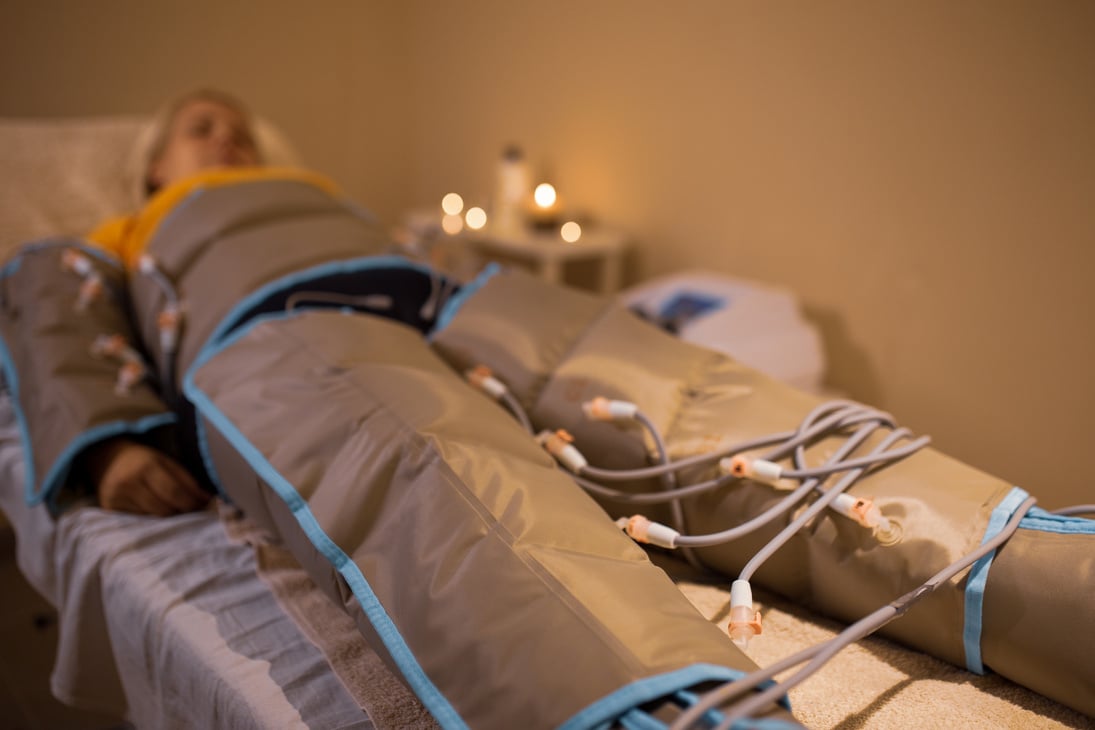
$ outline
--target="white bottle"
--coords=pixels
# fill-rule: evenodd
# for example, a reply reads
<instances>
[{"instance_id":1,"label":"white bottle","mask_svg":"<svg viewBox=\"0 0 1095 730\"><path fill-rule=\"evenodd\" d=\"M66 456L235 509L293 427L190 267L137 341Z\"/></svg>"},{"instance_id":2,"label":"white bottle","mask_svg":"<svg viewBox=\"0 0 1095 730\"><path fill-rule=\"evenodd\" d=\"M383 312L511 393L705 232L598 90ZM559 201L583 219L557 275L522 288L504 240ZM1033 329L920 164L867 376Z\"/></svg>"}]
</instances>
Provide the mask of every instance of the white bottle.
<instances>
[{"instance_id":1,"label":"white bottle","mask_svg":"<svg viewBox=\"0 0 1095 730\"><path fill-rule=\"evenodd\" d=\"M519 146L509 145L504 149L498 165L494 206L491 222L496 231L503 235L519 235L523 229L524 207L530 188L530 176L523 152Z\"/></svg>"}]
</instances>

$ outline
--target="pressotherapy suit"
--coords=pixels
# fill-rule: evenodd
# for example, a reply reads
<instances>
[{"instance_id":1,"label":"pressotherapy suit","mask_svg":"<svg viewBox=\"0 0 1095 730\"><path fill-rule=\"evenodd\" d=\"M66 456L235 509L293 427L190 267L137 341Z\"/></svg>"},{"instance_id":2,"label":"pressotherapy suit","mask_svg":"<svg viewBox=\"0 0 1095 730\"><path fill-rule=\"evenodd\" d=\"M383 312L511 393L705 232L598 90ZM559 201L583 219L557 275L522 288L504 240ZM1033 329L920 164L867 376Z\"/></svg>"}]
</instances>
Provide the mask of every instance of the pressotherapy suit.
<instances>
[{"instance_id":1,"label":"pressotherapy suit","mask_svg":"<svg viewBox=\"0 0 1095 730\"><path fill-rule=\"evenodd\" d=\"M459 289L425 267L391 254L382 230L324 188L298 177L266 174L193 190L151 228L144 258L132 269L77 240L42 241L24 248L4 269L0 323L6 379L17 404L28 456L27 499L60 510L77 485L74 467L86 448L123 433L186 458L250 516L285 541L321 588L352 615L364 635L445 727L594 727L639 723L645 712L670 716L679 692L733 679L755 668L726 635L696 612L667 578L610 519L630 513L610 502L595 503L499 405L463 381L464 370L486 364L527 409L536 428L566 428L593 463L625 467L649 464L652 444L641 432L583 420L580 404L598 395L635 401L663 432L669 456L691 454L727 441L793 426L816 402L714 353L682 343L607 300L549 285L517 272L486 274ZM1095 634L1082 628L1095 577L1095 533L1089 521L1039 514L1033 514L982 574L939 590L886 631L901 641L971 669L989 668L1095 716ZM900 595L978 543L1016 502L1013 486L926 449L863 482L884 512L902 520L903 539L883 547L828 516L797 537L757 574L758 582L843 620L853 620ZM685 505L686 526L697 533L739 523L778 497L768 485L743 480ZM705 564L732 576L776 527L728 545L697 551ZM779 708L768 722L791 719ZM658 488L637 480L631 490Z\"/></svg>"}]
</instances>

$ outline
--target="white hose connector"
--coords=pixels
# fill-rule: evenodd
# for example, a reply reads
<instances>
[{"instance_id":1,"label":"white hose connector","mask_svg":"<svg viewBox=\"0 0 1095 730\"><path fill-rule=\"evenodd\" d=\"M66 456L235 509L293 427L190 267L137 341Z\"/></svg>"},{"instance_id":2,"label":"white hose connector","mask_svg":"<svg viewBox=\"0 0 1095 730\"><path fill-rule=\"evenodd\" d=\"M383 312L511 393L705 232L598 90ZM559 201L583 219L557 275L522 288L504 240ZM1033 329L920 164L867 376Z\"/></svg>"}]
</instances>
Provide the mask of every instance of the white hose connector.
<instances>
[{"instance_id":1,"label":"white hose connector","mask_svg":"<svg viewBox=\"0 0 1095 730\"><path fill-rule=\"evenodd\" d=\"M76 302L74 306L75 311L80 312L86 311L91 304L101 295L104 289L104 284L102 278L98 272L93 271L85 276L79 290Z\"/></svg>"},{"instance_id":2,"label":"white hose connector","mask_svg":"<svg viewBox=\"0 0 1095 730\"><path fill-rule=\"evenodd\" d=\"M761 614L753 608L753 600L750 583L740 579L733 582L731 588L731 605L728 632L734 643L741 649L745 650L753 637L762 633Z\"/></svg>"},{"instance_id":3,"label":"white hose connector","mask_svg":"<svg viewBox=\"0 0 1095 730\"><path fill-rule=\"evenodd\" d=\"M118 334L113 335L100 335L94 340L90 349L92 355L96 357L107 357L121 362L115 385L115 394L122 396L129 395L133 387L148 375L148 369L139 353L127 344L124 338Z\"/></svg>"},{"instance_id":4,"label":"white hose connector","mask_svg":"<svg viewBox=\"0 0 1095 730\"><path fill-rule=\"evenodd\" d=\"M62 265L65 269L73 272L82 277L87 277L93 270L91 259L86 255L75 249L66 249L62 254Z\"/></svg>"},{"instance_id":5,"label":"white hose connector","mask_svg":"<svg viewBox=\"0 0 1095 730\"><path fill-rule=\"evenodd\" d=\"M176 304L169 304L158 314L157 321L161 351L168 355L173 354L176 350L183 317L182 309Z\"/></svg>"},{"instance_id":6,"label":"white hose connector","mask_svg":"<svg viewBox=\"0 0 1095 730\"><path fill-rule=\"evenodd\" d=\"M874 504L873 499L857 497L842 492L830 505L832 509L865 527L872 530L872 535L878 539L883 545L890 545L900 541L903 533L899 523L884 516L878 506Z\"/></svg>"},{"instance_id":7,"label":"white hose connector","mask_svg":"<svg viewBox=\"0 0 1095 730\"><path fill-rule=\"evenodd\" d=\"M480 365L472 369L466 371L464 375L467 381L474 386L485 392L497 400L503 398L507 391L507 388L501 381L494 377L490 368L484 365Z\"/></svg>"},{"instance_id":8,"label":"white hose connector","mask_svg":"<svg viewBox=\"0 0 1095 730\"><path fill-rule=\"evenodd\" d=\"M96 357L109 357L125 363L143 363L143 359L139 353L127 344L124 338L118 334L113 335L100 335L95 338L90 349L91 354Z\"/></svg>"},{"instance_id":9,"label":"white hose connector","mask_svg":"<svg viewBox=\"0 0 1095 730\"><path fill-rule=\"evenodd\" d=\"M122 365L118 373L115 385L115 393L120 396L128 396L131 392L134 386L142 380L147 374L147 369L144 364L138 361L126 361Z\"/></svg>"},{"instance_id":10,"label":"white hose connector","mask_svg":"<svg viewBox=\"0 0 1095 730\"><path fill-rule=\"evenodd\" d=\"M102 294L105 285L101 275L94 267L91 258L77 249L66 249L62 254L61 260L63 268L76 274L83 279L74 308L78 312L83 312Z\"/></svg>"},{"instance_id":11,"label":"white hose connector","mask_svg":"<svg viewBox=\"0 0 1095 730\"><path fill-rule=\"evenodd\" d=\"M158 272L158 267L153 257L147 254L142 254L138 260L138 271L144 275L150 275Z\"/></svg>"},{"instance_id":12,"label":"white hose connector","mask_svg":"<svg viewBox=\"0 0 1095 730\"><path fill-rule=\"evenodd\" d=\"M591 420L609 421L622 420L634 420L638 411L638 406L630 402L619 400L612 400L602 397L597 397L582 404L582 409L587 418Z\"/></svg>"},{"instance_id":13,"label":"white hose connector","mask_svg":"<svg viewBox=\"0 0 1095 730\"><path fill-rule=\"evenodd\" d=\"M541 446L546 450L571 472L578 473L589 464L578 449L573 446L573 436L561 428L554 432L542 431L536 437Z\"/></svg>"},{"instance_id":14,"label":"white hose connector","mask_svg":"<svg viewBox=\"0 0 1095 730\"><path fill-rule=\"evenodd\" d=\"M740 455L732 457L721 459L719 464L724 473L730 474L740 479L748 479L769 484L776 484L781 478L782 468L779 464L762 459L752 459Z\"/></svg>"},{"instance_id":15,"label":"white hose connector","mask_svg":"<svg viewBox=\"0 0 1095 730\"><path fill-rule=\"evenodd\" d=\"M676 539L680 536L679 532L664 524L652 521L642 515L634 515L629 518L620 518L615 523L629 535L635 541L672 549L676 549Z\"/></svg>"}]
</instances>

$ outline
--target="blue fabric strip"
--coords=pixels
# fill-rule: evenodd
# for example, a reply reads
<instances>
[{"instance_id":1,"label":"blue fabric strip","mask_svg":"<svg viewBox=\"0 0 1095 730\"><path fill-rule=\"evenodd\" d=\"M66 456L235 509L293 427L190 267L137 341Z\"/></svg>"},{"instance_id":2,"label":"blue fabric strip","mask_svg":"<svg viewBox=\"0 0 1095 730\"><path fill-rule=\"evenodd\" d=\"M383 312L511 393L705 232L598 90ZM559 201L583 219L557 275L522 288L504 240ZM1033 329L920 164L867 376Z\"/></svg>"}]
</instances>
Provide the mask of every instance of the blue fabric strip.
<instances>
[{"instance_id":1,"label":"blue fabric strip","mask_svg":"<svg viewBox=\"0 0 1095 730\"><path fill-rule=\"evenodd\" d=\"M218 343L228 331L237 326L241 317L262 302L279 292L321 277L385 268L405 269L418 272L428 276L433 272L427 267L398 256L371 256L339 261L329 262L295 272L267 283L255 290L235 305L221 321L202 348L202 352Z\"/></svg>"},{"instance_id":2,"label":"blue fabric strip","mask_svg":"<svg viewBox=\"0 0 1095 730\"><path fill-rule=\"evenodd\" d=\"M73 462L80 453L94 444L107 439L125 434L140 435L159 427L176 423L178 417L173 413L160 413L147 416L134 421L114 421L93 427L81 433L70 442L53 464L36 494L33 481L28 477L25 489L25 499L28 505L34 506L49 498L50 507L55 506L55 497L67 478Z\"/></svg>"},{"instance_id":3,"label":"blue fabric strip","mask_svg":"<svg viewBox=\"0 0 1095 730\"><path fill-rule=\"evenodd\" d=\"M731 726L731 730L803 730L803 726L799 724L782 720L769 718L761 718L757 719L749 718L743 718L733 722Z\"/></svg>"},{"instance_id":4,"label":"blue fabric strip","mask_svg":"<svg viewBox=\"0 0 1095 730\"><path fill-rule=\"evenodd\" d=\"M984 674L980 645L982 626L984 592L990 568L996 552L992 551L973 564L967 579L965 597L963 637L967 669L977 674ZM1014 512L1029 495L1019 487L1014 487L994 509L990 516L981 544L985 543L1000 533Z\"/></svg>"},{"instance_id":5,"label":"blue fabric strip","mask_svg":"<svg viewBox=\"0 0 1095 730\"><path fill-rule=\"evenodd\" d=\"M582 730L599 726L622 717L634 708L658 698L671 696L680 691L703 682L714 681L728 682L744 677L745 673L740 670L709 664L696 664L682 669L638 680L619 689L579 712L561 726L560 730ZM789 708L784 697L781 704ZM783 724L779 727L793 727Z\"/></svg>"},{"instance_id":6,"label":"blue fabric strip","mask_svg":"<svg viewBox=\"0 0 1095 730\"><path fill-rule=\"evenodd\" d=\"M1062 534L1078 534L1095 535L1095 520L1074 516L1056 515L1042 509L1035 507L1020 521L1020 529Z\"/></svg>"},{"instance_id":7,"label":"blue fabric strip","mask_svg":"<svg viewBox=\"0 0 1095 730\"><path fill-rule=\"evenodd\" d=\"M778 730L785 730L791 728L802 730L799 724L776 719L764 718L756 719L744 718L735 721L732 725L732 730L747 730L751 728ZM725 719L725 715L717 709L711 709L703 714L702 719L712 727L718 727ZM676 696L681 706L690 707L700 700L700 696L687 690L676 692ZM775 680L767 680L756 687L754 691L765 689L776 684ZM790 702L785 694L779 704L790 711Z\"/></svg>"},{"instance_id":8,"label":"blue fabric strip","mask_svg":"<svg viewBox=\"0 0 1095 730\"><path fill-rule=\"evenodd\" d=\"M16 273L17 273L20 268L22 261L22 256L16 256L16 257L6 262L0 270L0 279L3 279Z\"/></svg>"},{"instance_id":9,"label":"blue fabric strip","mask_svg":"<svg viewBox=\"0 0 1095 730\"><path fill-rule=\"evenodd\" d=\"M30 241L20 246L11 259L5 263L0 272L0 279L16 274L21 266L22 259L24 255L45 249L58 247L75 248L117 269L121 269L122 265L120 261L101 248L95 246L84 239L59 237L48 237Z\"/></svg>"},{"instance_id":10,"label":"blue fabric strip","mask_svg":"<svg viewBox=\"0 0 1095 730\"><path fill-rule=\"evenodd\" d=\"M488 280L500 272L502 267L495 263L490 263L470 282L462 287L457 294L446 301L433 329L426 338L430 342L436 335L447 327L460 309L468 300L472 296L486 284Z\"/></svg>"},{"instance_id":11,"label":"blue fabric strip","mask_svg":"<svg viewBox=\"0 0 1095 730\"><path fill-rule=\"evenodd\" d=\"M620 719L621 725L627 730L667 730L668 726L664 723L651 716L647 713L638 709L633 709L624 714Z\"/></svg>"},{"instance_id":12,"label":"blue fabric strip","mask_svg":"<svg viewBox=\"0 0 1095 730\"><path fill-rule=\"evenodd\" d=\"M221 342L214 344L212 337L209 343L197 356L184 378L184 394L192 381L192 374L222 350L227 348L244 337L255 327L264 322L290 318L311 310L306 307L300 307L290 311L271 312L257 316L244 326L241 327ZM230 502L232 501L225 489L216 468L209 448L206 427L201 417L196 417L195 422L198 448L205 470L217 490L219 496Z\"/></svg>"},{"instance_id":13,"label":"blue fabric strip","mask_svg":"<svg viewBox=\"0 0 1095 730\"><path fill-rule=\"evenodd\" d=\"M696 704L700 700L699 695L686 690L683 690L676 693L677 700L683 707L690 707ZM725 718L723 714L714 708L704 713L702 718L712 726L718 726Z\"/></svg>"},{"instance_id":14,"label":"blue fabric strip","mask_svg":"<svg viewBox=\"0 0 1095 730\"><path fill-rule=\"evenodd\" d=\"M20 438L25 466L25 474L24 499L29 501L29 496L33 490L32 485L36 484L37 475L34 465L33 449L26 420L19 397L19 382L17 370L10 352L5 341L0 336L0 365L2 365L6 388L10 394L12 408L15 416Z\"/></svg>"},{"instance_id":15,"label":"blue fabric strip","mask_svg":"<svg viewBox=\"0 0 1095 730\"><path fill-rule=\"evenodd\" d=\"M55 506L56 493L67 477L73 459L88 446L101 440L126 433L141 434L176 421L174 414L156 414L133 421L115 421L99 425L78 435L55 462L38 489L33 445L20 397L19 379L15 362L6 343L0 337L0 359L17 423L24 455L26 481L24 487L24 501L32 507L48 500L51 507ZM75 248L116 268L121 268L120 262L101 249L91 246L81 239L65 238L45 238L28 243L21 248L14 259L8 262L0 273L0 278L16 273L24 254L57 247Z\"/></svg>"},{"instance_id":16,"label":"blue fabric strip","mask_svg":"<svg viewBox=\"0 0 1095 730\"><path fill-rule=\"evenodd\" d=\"M425 673L359 568L340 547L327 536L303 499L296 490L269 462L224 413L217 408L205 393L196 386L193 377L198 367L242 337L262 321L273 318L283 318L292 315L284 313L272 317L258 318L239 330L219 346L208 346L184 379L184 392L202 415L213 424L256 472L288 506L311 542L344 577L385 646L410 686L442 726L446 728L466 728L466 724Z\"/></svg>"},{"instance_id":17,"label":"blue fabric strip","mask_svg":"<svg viewBox=\"0 0 1095 730\"><path fill-rule=\"evenodd\" d=\"M730 730L802 730L802 726L797 723L788 722L783 720L767 718L743 718L733 722ZM623 715L618 722L627 730L667 730L667 725L644 711L637 709L632 709ZM704 718L710 722L713 713L705 713ZM713 728L724 719L720 716L719 720L711 724ZM610 728L612 723L607 723L599 727Z\"/></svg>"}]
</instances>

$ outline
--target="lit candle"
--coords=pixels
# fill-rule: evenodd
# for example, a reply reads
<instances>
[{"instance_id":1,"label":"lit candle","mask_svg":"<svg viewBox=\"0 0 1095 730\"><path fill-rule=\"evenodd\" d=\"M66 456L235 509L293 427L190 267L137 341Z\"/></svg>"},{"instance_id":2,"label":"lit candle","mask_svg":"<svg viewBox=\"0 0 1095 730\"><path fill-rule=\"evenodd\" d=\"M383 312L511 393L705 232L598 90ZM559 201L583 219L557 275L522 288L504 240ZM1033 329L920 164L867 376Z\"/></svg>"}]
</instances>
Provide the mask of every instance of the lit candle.
<instances>
[{"instance_id":1,"label":"lit candle","mask_svg":"<svg viewBox=\"0 0 1095 730\"><path fill-rule=\"evenodd\" d=\"M541 183L534 190L532 203L529 209L529 215L530 221L534 227L542 229L554 228L557 222L561 207L555 188L550 183Z\"/></svg>"},{"instance_id":2,"label":"lit candle","mask_svg":"<svg viewBox=\"0 0 1095 730\"><path fill-rule=\"evenodd\" d=\"M560 232L562 239L568 243L575 243L580 239L582 231L580 226L577 222L569 221L562 225Z\"/></svg>"},{"instance_id":3,"label":"lit candle","mask_svg":"<svg viewBox=\"0 0 1095 730\"><path fill-rule=\"evenodd\" d=\"M542 183L536 187L534 194L534 201L539 208L546 210L553 208L557 201L557 194L553 186L548 183Z\"/></svg>"},{"instance_id":4,"label":"lit candle","mask_svg":"<svg viewBox=\"0 0 1095 730\"><path fill-rule=\"evenodd\" d=\"M485 211L480 207L471 207L465 215L465 222L468 227L473 230L480 230L487 224L487 216Z\"/></svg>"}]
</instances>

